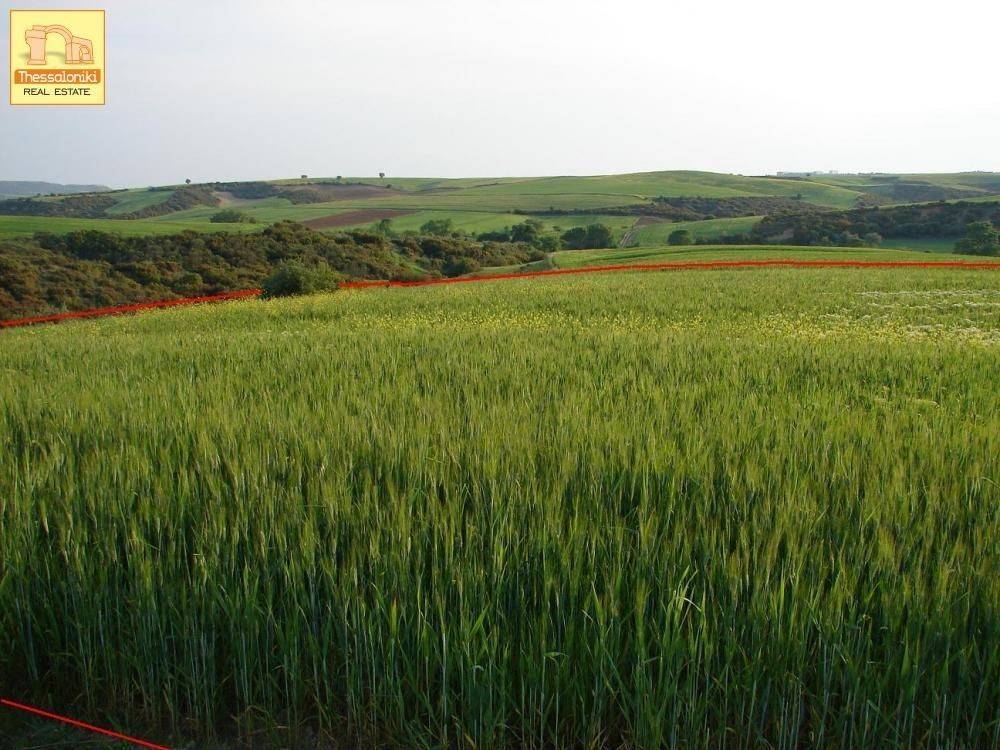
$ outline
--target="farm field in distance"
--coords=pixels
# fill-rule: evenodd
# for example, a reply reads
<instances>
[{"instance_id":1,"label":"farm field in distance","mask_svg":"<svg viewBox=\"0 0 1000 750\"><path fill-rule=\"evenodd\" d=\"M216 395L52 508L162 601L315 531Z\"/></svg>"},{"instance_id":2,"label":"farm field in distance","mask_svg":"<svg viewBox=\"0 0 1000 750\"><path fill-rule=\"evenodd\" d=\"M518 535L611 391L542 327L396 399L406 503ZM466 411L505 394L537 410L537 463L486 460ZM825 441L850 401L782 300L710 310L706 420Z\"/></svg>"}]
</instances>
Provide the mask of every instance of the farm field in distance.
<instances>
[{"instance_id":1,"label":"farm field in distance","mask_svg":"<svg viewBox=\"0 0 1000 750\"><path fill-rule=\"evenodd\" d=\"M769 269L655 272L540 278L421 288L352 290L285 300L240 302L0 333L0 667L6 690L191 747L275 735L275 746L393 745L402 747L921 746L992 747L1000 734L999 578L1000 276L997 271ZM879 249L661 248L556 252L555 266L733 257L929 259L925 253Z\"/></svg>"}]
</instances>

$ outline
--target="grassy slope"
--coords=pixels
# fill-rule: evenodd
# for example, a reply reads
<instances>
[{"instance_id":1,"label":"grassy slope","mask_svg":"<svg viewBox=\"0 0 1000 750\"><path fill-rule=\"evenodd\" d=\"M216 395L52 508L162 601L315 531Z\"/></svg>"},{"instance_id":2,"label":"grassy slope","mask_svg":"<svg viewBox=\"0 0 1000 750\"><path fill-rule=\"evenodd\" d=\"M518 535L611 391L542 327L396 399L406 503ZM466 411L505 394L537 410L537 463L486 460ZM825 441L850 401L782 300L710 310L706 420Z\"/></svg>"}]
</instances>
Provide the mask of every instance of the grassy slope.
<instances>
[{"instance_id":1,"label":"grassy slope","mask_svg":"<svg viewBox=\"0 0 1000 750\"><path fill-rule=\"evenodd\" d=\"M467 193L486 193L502 195L553 195L576 194L620 195L644 198L659 196L688 196L729 197L743 195L794 195L801 192L807 199L813 199L826 205L837 206L854 201L850 191L805 181L795 182L767 178L749 177L702 172L651 172L633 174L583 177L550 177L529 179L517 182L506 182L498 185L467 189Z\"/></svg>"},{"instance_id":2,"label":"grassy slope","mask_svg":"<svg viewBox=\"0 0 1000 750\"><path fill-rule=\"evenodd\" d=\"M861 188L870 185L883 185L895 181L919 182L948 187L957 187L981 190L995 194L1000 193L1000 173L961 172L959 173L922 173L900 174L842 175L816 175L809 179L817 183L848 187Z\"/></svg>"},{"instance_id":3,"label":"grassy slope","mask_svg":"<svg viewBox=\"0 0 1000 750\"><path fill-rule=\"evenodd\" d=\"M614 205L626 202L641 202L648 198L659 196L677 197L683 196L723 197L776 195L789 197L801 194L805 200L833 207L852 206L857 193L840 187L804 181L794 181L699 172L652 172L621 175L548 177L505 180L498 184L444 191L439 195L481 201L520 200L523 206L531 205L540 209L553 205L557 206L569 196L591 196L596 200L580 207L599 205Z\"/></svg>"},{"instance_id":4,"label":"grassy slope","mask_svg":"<svg viewBox=\"0 0 1000 750\"><path fill-rule=\"evenodd\" d=\"M207 221L133 220L55 218L45 217L0 216L0 238L5 237L29 236L37 231L47 231L58 233L89 229L120 233L124 235L171 234L186 230L205 231L249 231L261 225L231 224L213 224Z\"/></svg>"},{"instance_id":5,"label":"grassy slope","mask_svg":"<svg viewBox=\"0 0 1000 750\"><path fill-rule=\"evenodd\" d=\"M288 301L243 303L4 333L0 352L2 561L8 585L0 586L0 668L15 694L97 719L112 718L139 734L143 725L215 728L234 716L288 725L347 727L343 745L456 746L600 746L725 745L738 736L763 746L991 746L996 737L1000 674L995 652L999 520L992 497L1000 472L994 441L999 429L997 275L954 271L757 271L626 274L339 294ZM29 660L44 671L28 691Z\"/></svg>"},{"instance_id":6,"label":"grassy slope","mask_svg":"<svg viewBox=\"0 0 1000 750\"><path fill-rule=\"evenodd\" d=\"M806 181L697 172L668 171L618 175L490 178L345 178L349 181L375 185L391 184L405 193L380 197L295 206L281 197L233 203L263 223L287 219L303 221L348 211L367 209L393 209L415 211L415 216L395 220L400 229L414 229L430 218L451 218L458 228L473 232L497 229L524 220L510 211L544 211L551 208L594 211L587 216L542 218L548 226L568 227L600 220L614 227L616 242L628 231L632 219L601 216L599 208L643 203L656 196L734 197L739 196L798 196L817 205L847 209L867 186L886 182L884 176L820 176ZM672 229L688 228L699 238L710 238L722 233L746 230L754 219L740 219L653 225L637 229L631 236L631 243L647 247L662 243ZM111 228L129 233L169 231L146 223L129 227L108 225L106 220L77 220L79 224L32 218L0 217L0 236L31 233L44 221L54 232L65 228ZM909 175L905 178L984 191L1000 191L1000 175L970 173L947 175ZM201 207L151 219L178 228L245 231L246 227L218 227L207 222L216 208ZM120 194L119 203L111 212L126 213L167 198L168 193L136 189ZM308 184L309 179L274 181L285 185ZM363 227L371 223L366 221L354 226Z\"/></svg>"},{"instance_id":7,"label":"grassy slope","mask_svg":"<svg viewBox=\"0 0 1000 750\"><path fill-rule=\"evenodd\" d=\"M263 221L284 219L305 220L350 210L388 208L421 212L420 218L398 219L394 222L402 229L416 228L428 218L452 218L457 227L471 231L499 228L523 219L503 216L511 210L542 211L549 209L597 209L602 207L642 203L655 196L691 196L728 197L754 195L802 195L804 199L823 205L841 207L852 205L857 194L843 188L804 181L793 181L696 172L657 172L637 174L581 177L511 178L499 180L489 178L447 179L395 179L347 178L372 184L391 184L413 194L295 206L280 199L246 203L240 208ZM586 217L546 217L546 224L568 227L602 220L612 226L618 239L627 230L632 219L602 217L597 213ZM728 227L721 223L690 224L698 238L746 228L752 220L740 219ZM662 227L649 227L635 233L636 241L646 245L661 242ZM212 213L202 208L171 215L186 220L202 220ZM496 220L485 219L487 212L496 215ZM303 181L282 181L283 185Z\"/></svg>"},{"instance_id":8,"label":"grassy slope","mask_svg":"<svg viewBox=\"0 0 1000 750\"><path fill-rule=\"evenodd\" d=\"M113 195L118 202L106 211L110 214L125 214L164 202L171 197L171 192L166 190L135 189Z\"/></svg>"},{"instance_id":9,"label":"grassy slope","mask_svg":"<svg viewBox=\"0 0 1000 750\"><path fill-rule=\"evenodd\" d=\"M748 232L756 223L760 221L760 217L737 217L733 218L685 222L661 222L650 224L637 228L631 236L631 245L638 246L653 246L666 244L670 234L676 231L685 229L691 232L692 236L695 240L710 239L727 234L739 234Z\"/></svg>"},{"instance_id":10,"label":"grassy slope","mask_svg":"<svg viewBox=\"0 0 1000 750\"><path fill-rule=\"evenodd\" d=\"M909 249L948 254L953 253L955 244L959 238L944 238L939 237L935 238L899 239L887 239L882 241L882 247L888 248Z\"/></svg>"}]
</instances>

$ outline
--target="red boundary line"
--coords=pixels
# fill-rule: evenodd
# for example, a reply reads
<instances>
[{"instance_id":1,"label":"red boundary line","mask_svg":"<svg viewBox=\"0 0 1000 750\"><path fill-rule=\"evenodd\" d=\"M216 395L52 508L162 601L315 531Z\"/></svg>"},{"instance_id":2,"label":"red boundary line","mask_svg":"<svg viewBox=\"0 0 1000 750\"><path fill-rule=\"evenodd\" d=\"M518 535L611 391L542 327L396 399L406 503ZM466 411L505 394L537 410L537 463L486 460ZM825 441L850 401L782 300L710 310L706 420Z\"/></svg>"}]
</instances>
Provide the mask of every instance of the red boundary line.
<instances>
[{"instance_id":1,"label":"red boundary line","mask_svg":"<svg viewBox=\"0 0 1000 750\"><path fill-rule=\"evenodd\" d=\"M338 287L342 289L353 289L424 286L467 283L552 276L615 272L682 270L721 270L743 268L864 268L880 269L899 268L989 270L1000 270L1000 262L992 261L973 262L961 261L848 261L826 260L780 260L711 261L608 265L526 272L411 281L367 280L343 282ZM150 302L2 321L0 328L10 328L30 325L109 316L177 306L235 300L259 296L262 290L251 289L206 296Z\"/></svg>"},{"instance_id":2,"label":"red boundary line","mask_svg":"<svg viewBox=\"0 0 1000 750\"><path fill-rule=\"evenodd\" d=\"M355 281L341 283L339 288L405 287L476 282L537 277L608 272L671 270L721 270L737 268L781 267L798 268L949 268L975 270L1000 270L1000 262L930 261L847 261L825 260L743 260L736 261L670 262L666 263L610 265L548 270L519 273L511 273L413 281Z\"/></svg>"},{"instance_id":3,"label":"red boundary line","mask_svg":"<svg viewBox=\"0 0 1000 750\"><path fill-rule=\"evenodd\" d=\"M12 701L5 698L0 698L0 704L15 709L60 722L95 733L107 736L151 750L170 750L170 748L116 732L30 706Z\"/></svg>"},{"instance_id":4,"label":"red boundary line","mask_svg":"<svg viewBox=\"0 0 1000 750\"><path fill-rule=\"evenodd\" d=\"M262 290L252 289L191 298L185 298L147 302L128 305L114 306L42 316L0 321L0 328L8 328L25 326L44 323L52 323L70 320L93 318L124 314L193 304L218 302L242 299L259 296Z\"/></svg>"}]
</instances>

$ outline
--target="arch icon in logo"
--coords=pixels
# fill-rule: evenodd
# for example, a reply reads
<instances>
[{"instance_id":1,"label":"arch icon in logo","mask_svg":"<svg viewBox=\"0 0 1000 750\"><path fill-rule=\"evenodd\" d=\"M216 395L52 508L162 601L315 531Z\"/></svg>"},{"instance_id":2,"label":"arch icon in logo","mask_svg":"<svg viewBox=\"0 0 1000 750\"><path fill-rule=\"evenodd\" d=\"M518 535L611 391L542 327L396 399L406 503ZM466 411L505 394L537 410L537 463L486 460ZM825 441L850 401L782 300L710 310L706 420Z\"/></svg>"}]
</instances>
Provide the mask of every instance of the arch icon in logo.
<instances>
[{"instance_id":1,"label":"arch icon in logo","mask_svg":"<svg viewBox=\"0 0 1000 750\"><path fill-rule=\"evenodd\" d=\"M53 33L62 36L65 47L65 64L89 64L93 62L93 43L88 39L74 36L65 26L59 25L44 26L40 25L34 25L25 32L25 38L30 50L28 65L47 65L46 42L48 34Z\"/></svg>"}]
</instances>

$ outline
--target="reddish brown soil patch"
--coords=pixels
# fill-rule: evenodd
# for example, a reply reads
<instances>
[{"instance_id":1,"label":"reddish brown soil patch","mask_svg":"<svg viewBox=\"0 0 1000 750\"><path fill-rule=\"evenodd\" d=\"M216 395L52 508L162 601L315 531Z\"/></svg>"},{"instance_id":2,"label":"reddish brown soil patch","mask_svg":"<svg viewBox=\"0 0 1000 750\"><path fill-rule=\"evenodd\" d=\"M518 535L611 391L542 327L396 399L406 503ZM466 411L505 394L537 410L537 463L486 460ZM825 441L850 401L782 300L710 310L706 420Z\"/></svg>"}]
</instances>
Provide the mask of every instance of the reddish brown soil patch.
<instances>
[{"instance_id":1,"label":"reddish brown soil patch","mask_svg":"<svg viewBox=\"0 0 1000 750\"><path fill-rule=\"evenodd\" d=\"M349 226L370 223L383 219L389 219L409 215L415 211L384 209L363 209L320 217L302 222L305 225L315 229Z\"/></svg>"}]
</instances>

